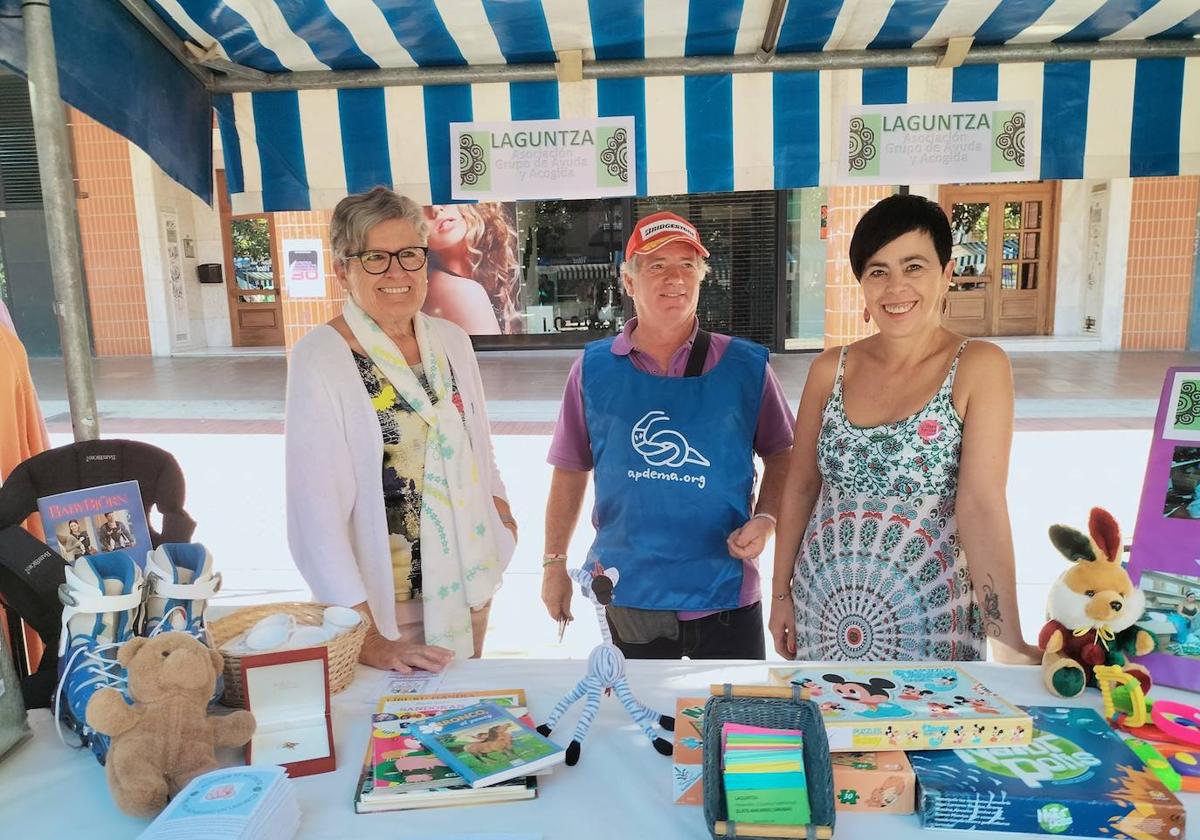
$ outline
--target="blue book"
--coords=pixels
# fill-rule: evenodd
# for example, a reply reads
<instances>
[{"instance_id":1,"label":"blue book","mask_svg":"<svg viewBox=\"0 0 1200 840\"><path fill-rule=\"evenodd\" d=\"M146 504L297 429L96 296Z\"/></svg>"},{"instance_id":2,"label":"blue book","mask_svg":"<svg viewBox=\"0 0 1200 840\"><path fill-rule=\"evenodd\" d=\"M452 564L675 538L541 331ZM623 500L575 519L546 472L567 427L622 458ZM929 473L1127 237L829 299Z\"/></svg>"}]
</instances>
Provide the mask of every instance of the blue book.
<instances>
[{"instance_id":1,"label":"blue book","mask_svg":"<svg viewBox=\"0 0 1200 840\"><path fill-rule=\"evenodd\" d=\"M417 726L416 735L422 743L473 788L485 787L520 776L530 776L545 768L564 761L566 751L495 704L485 702L449 712L432 718Z\"/></svg>"},{"instance_id":2,"label":"blue book","mask_svg":"<svg viewBox=\"0 0 1200 840\"><path fill-rule=\"evenodd\" d=\"M957 831L992 831L1137 840L1180 840L1186 836L1184 807L1093 709L1028 706L1034 724L1032 744L978 749L909 752L920 790L917 808L923 827Z\"/></svg>"},{"instance_id":3,"label":"blue book","mask_svg":"<svg viewBox=\"0 0 1200 840\"><path fill-rule=\"evenodd\" d=\"M147 555L152 549L144 505L137 481L126 481L38 498L38 504L47 543L70 563L83 556L122 550L128 551L138 565L144 569Z\"/></svg>"}]
</instances>

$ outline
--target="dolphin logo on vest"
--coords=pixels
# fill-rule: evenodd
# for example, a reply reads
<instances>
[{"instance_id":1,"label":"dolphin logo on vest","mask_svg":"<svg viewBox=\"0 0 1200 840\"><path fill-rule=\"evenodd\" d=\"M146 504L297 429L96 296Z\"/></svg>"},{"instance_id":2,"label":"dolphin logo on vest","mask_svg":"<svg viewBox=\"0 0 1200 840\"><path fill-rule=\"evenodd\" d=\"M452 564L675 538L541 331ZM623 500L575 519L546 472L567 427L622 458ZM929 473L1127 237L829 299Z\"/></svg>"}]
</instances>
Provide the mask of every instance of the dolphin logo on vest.
<instances>
[{"instance_id":1,"label":"dolphin logo on vest","mask_svg":"<svg viewBox=\"0 0 1200 840\"><path fill-rule=\"evenodd\" d=\"M651 429L655 424L669 422L670 418L663 410L651 410L634 424L631 434L631 442L635 451L642 456L647 463L653 466L681 467L688 462L707 467L711 464L704 456L692 447L682 433L668 427L661 426L656 429Z\"/></svg>"}]
</instances>

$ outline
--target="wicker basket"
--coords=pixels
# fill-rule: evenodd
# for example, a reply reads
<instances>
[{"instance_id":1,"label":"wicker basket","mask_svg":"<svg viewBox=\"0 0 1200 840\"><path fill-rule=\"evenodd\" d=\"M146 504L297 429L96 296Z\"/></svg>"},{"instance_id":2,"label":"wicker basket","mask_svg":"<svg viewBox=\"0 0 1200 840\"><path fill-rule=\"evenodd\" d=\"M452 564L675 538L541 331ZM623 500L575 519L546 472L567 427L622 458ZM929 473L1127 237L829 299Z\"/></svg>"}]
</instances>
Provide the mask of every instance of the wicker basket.
<instances>
[{"instance_id":1,"label":"wicker basket","mask_svg":"<svg viewBox=\"0 0 1200 840\"><path fill-rule=\"evenodd\" d=\"M326 605L317 603L290 602L269 604L240 609L210 624L209 629L215 647L219 650L226 643L250 628L266 616L283 613L293 616L297 625L322 626ZM323 645L328 649L328 662L330 693L335 694L346 688L354 677L360 650L367 634L367 622L363 621L353 630L339 635ZM224 660L224 690L222 704L241 709L245 704L241 668L242 655L221 650Z\"/></svg>"},{"instance_id":2,"label":"wicker basket","mask_svg":"<svg viewBox=\"0 0 1200 840\"><path fill-rule=\"evenodd\" d=\"M834 786L827 736L818 706L806 698L806 690L800 687L736 686L727 684L711 686L713 695L706 703L704 715L703 782L705 819L714 838L733 836L741 838L806 838L813 840L832 837L835 820ZM803 752L812 823L808 826L760 826L727 822L727 809L721 762L722 725L728 721L762 727L800 730L804 735Z\"/></svg>"}]
</instances>

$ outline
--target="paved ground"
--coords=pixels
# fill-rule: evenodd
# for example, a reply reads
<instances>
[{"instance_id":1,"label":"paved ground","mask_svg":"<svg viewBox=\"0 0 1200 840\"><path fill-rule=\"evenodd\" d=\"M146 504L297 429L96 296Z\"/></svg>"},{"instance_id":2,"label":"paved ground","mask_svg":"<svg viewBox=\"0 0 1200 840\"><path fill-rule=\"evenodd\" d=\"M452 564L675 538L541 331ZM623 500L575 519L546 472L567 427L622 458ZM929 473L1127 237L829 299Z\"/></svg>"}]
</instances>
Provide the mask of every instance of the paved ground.
<instances>
[{"instance_id":1,"label":"paved ground","mask_svg":"<svg viewBox=\"0 0 1200 840\"><path fill-rule=\"evenodd\" d=\"M188 508L199 523L196 538L210 546L225 577L225 601L230 604L309 597L288 555L284 526L282 418L285 363L281 357L128 359L98 359L96 380L103 434L144 440L174 452L188 478ZM1129 531L1133 526L1157 398L1165 369L1172 364L1200 364L1200 354L1142 353L1014 353L1018 419L1009 484L1009 500L1017 549L1020 610L1029 637L1040 627L1046 588L1063 568L1045 535L1055 521L1083 525L1090 505L1106 505ZM481 363L495 423L497 457L523 531L520 546L494 607L487 647L488 656L584 657L599 637L589 612L583 612L561 645L539 602L541 526L550 470L544 460L563 379L575 352L483 353ZM60 361L33 360L34 375L56 446L71 441ZM773 360L792 402L798 399L810 356L780 356ZM572 544L571 554L582 557L592 536L585 521Z\"/></svg>"}]
</instances>

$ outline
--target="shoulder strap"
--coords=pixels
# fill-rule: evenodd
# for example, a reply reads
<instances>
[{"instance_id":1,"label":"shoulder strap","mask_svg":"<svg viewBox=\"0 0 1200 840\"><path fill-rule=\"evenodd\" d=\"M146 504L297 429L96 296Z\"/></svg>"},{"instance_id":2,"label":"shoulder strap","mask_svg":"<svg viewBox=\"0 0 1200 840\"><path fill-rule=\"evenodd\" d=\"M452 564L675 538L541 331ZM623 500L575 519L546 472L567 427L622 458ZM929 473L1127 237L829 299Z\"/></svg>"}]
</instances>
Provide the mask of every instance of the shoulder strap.
<instances>
[{"instance_id":1,"label":"shoulder strap","mask_svg":"<svg viewBox=\"0 0 1200 840\"><path fill-rule=\"evenodd\" d=\"M963 353L971 339L967 338L961 343L953 359L945 384L952 388L956 377L957 369Z\"/></svg>"},{"instance_id":2,"label":"shoulder strap","mask_svg":"<svg viewBox=\"0 0 1200 840\"><path fill-rule=\"evenodd\" d=\"M844 376L845 362L849 345L843 345L840 350L838 366L835 379L835 390L840 389L841 384Z\"/></svg>"},{"instance_id":3,"label":"shoulder strap","mask_svg":"<svg viewBox=\"0 0 1200 840\"><path fill-rule=\"evenodd\" d=\"M684 377L696 377L702 373L711 341L711 334L705 330L699 329L695 338L685 366Z\"/></svg>"}]
</instances>

